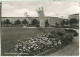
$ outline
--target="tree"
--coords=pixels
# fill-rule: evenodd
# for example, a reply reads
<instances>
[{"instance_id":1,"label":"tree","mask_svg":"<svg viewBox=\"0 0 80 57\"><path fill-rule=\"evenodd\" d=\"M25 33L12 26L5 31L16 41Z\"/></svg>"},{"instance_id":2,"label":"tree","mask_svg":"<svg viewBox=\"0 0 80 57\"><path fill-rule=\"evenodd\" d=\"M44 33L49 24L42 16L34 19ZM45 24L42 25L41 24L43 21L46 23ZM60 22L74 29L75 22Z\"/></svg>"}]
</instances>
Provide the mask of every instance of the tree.
<instances>
[{"instance_id":1,"label":"tree","mask_svg":"<svg viewBox=\"0 0 80 57\"><path fill-rule=\"evenodd\" d=\"M22 22L22 24L26 25L27 23L28 25L28 22L25 18Z\"/></svg>"},{"instance_id":2,"label":"tree","mask_svg":"<svg viewBox=\"0 0 80 57\"><path fill-rule=\"evenodd\" d=\"M48 18L45 23L45 26L48 27L49 27L49 25Z\"/></svg>"},{"instance_id":3,"label":"tree","mask_svg":"<svg viewBox=\"0 0 80 57\"><path fill-rule=\"evenodd\" d=\"M70 18L70 25L73 26L77 24L78 22L76 18L72 18L71 20Z\"/></svg>"},{"instance_id":4,"label":"tree","mask_svg":"<svg viewBox=\"0 0 80 57\"><path fill-rule=\"evenodd\" d=\"M35 19L32 20L32 25L36 25L34 26L39 25L39 21Z\"/></svg>"},{"instance_id":5,"label":"tree","mask_svg":"<svg viewBox=\"0 0 80 57\"><path fill-rule=\"evenodd\" d=\"M10 23L9 19L6 19L4 22L7 26L11 24Z\"/></svg>"},{"instance_id":6,"label":"tree","mask_svg":"<svg viewBox=\"0 0 80 57\"><path fill-rule=\"evenodd\" d=\"M65 21L63 20L62 19L61 25L64 26L65 25Z\"/></svg>"},{"instance_id":7,"label":"tree","mask_svg":"<svg viewBox=\"0 0 80 57\"><path fill-rule=\"evenodd\" d=\"M77 20L78 25L79 24L79 20Z\"/></svg>"},{"instance_id":8,"label":"tree","mask_svg":"<svg viewBox=\"0 0 80 57\"><path fill-rule=\"evenodd\" d=\"M57 26L59 26L59 24L57 23L54 24Z\"/></svg>"},{"instance_id":9,"label":"tree","mask_svg":"<svg viewBox=\"0 0 80 57\"><path fill-rule=\"evenodd\" d=\"M14 24L19 26L21 23L22 22L18 19L19 20L16 20Z\"/></svg>"},{"instance_id":10,"label":"tree","mask_svg":"<svg viewBox=\"0 0 80 57\"><path fill-rule=\"evenodd\" d=\"M64 23L67 25L69 25L69 20L68 20Z\"/></svg>"}]
</instances>

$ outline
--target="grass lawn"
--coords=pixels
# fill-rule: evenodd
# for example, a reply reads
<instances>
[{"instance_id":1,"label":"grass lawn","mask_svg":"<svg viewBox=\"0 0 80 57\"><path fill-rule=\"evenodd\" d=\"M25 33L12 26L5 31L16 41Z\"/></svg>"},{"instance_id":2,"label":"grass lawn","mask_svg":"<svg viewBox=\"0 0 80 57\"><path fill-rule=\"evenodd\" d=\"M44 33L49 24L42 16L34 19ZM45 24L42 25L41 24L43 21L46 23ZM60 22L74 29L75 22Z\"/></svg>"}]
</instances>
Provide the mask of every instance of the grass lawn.
<instances>
[{"instance_id":1,"label":"grass lawn","mask_svg":"<svg viewBox=\"0 0 80 57\"><path fill-rule=\"evenodd\" d=\"M18 38L19 40L23 40L27 38L34 37L35 38L37 34L43 33L36 28L22 28L14 27L16 28L12 27L4 27L2 28L1 29L1 55L3 56L8 55L4 53L6 53L12 48L14 47L17 42ZM45 28L46 33L47 33L53 30L58 30L55 28ZM61 30L63 30L62 28Z\"/></svg>"}]
</instances>

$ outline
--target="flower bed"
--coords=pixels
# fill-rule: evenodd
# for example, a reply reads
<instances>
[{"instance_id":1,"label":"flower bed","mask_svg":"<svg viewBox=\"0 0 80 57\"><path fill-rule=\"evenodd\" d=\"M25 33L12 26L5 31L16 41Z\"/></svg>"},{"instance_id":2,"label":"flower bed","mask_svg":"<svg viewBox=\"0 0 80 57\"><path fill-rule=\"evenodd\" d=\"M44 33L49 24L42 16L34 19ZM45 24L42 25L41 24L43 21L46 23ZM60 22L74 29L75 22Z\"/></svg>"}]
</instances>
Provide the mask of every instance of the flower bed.
<instances>
[{"instance_id":1,"label":"flower bed","mask_svg":"<svg viewBox=\"0 0 80 57\"><path fill-rule=\"evenodd\" d=\"M58 49L55 47L59 47L65 45L66 45L72 41L74 34L68 30L66 30L63 32L59 30L57 31L52 31L48 34L46 35L48 36L42 37L32 38L26 39L22 41L23 40L20 41L19 39L16 45L15 46L15 53L17 53L17 55L24 56L33 56L46 51L47 50L51 49L52 48Z\"/></svg>"}]
</instances>

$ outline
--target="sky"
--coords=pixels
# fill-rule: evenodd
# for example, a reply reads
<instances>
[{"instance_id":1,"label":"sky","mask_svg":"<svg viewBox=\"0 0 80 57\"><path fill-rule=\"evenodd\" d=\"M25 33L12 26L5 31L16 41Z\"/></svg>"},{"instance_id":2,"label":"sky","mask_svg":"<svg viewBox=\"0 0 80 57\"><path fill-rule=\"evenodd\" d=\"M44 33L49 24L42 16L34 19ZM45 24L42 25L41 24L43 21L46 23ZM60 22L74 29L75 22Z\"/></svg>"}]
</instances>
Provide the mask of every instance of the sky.
<instances>
[{"instance_id":1,"label":"sky","mask_svg":"<svg viewBox=\"0 0 80 57\"><path fill-rule=\"evenodd\" d=\"M16 0L19 1L80 1L78 0ZM17 1L15 0L0 0L1 1Z\"/></svg>"},{"instance_id":2,"label":"sky","mask_svg":"<svg viewBox=\"0 0 80 57\"><path fill-rule=\"evenodd\" d=\"M27 12L28 15L32 17L37 17L38 15L37 11L35 10L42 7L43 7L45 16L59 17L63 16L63 18L68 18L69 15L79 13L79 2L57 2L59 1L55 2L49 1L51 2L47 1L46 2L42 1L38 1L30 2L32 1L22 2L16 2L18 1L14 2L10 2L6 1L8 2L2 2L2 17L25 17L24 13Z\"/></svg>"}]
</instances>

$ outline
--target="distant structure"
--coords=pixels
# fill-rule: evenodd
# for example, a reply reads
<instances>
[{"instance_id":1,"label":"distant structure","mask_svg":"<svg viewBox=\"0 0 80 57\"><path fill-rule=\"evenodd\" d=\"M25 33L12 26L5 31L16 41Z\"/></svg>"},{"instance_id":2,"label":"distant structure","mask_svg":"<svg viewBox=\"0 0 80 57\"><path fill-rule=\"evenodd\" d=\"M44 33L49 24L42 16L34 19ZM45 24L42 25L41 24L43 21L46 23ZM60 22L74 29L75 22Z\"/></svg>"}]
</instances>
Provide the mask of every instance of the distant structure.
<instances>
[{"instance_id":1,"label":"distant structure","mask_svg":"<svg viewBox=\"0 0 80 57\"><path fill-rule=\"evenodd\" d=\"M77 18L75 19L79 20L79 13L77 13L75 14L69 15L68 19Z\"/></svg>"},{"instance_id":2,"label":"distant structure","mask_svg":"<svg viewBox=\"0 0 80 57\"><path fill-rule=\"evenodd\" d=\"M45 28L45 17L43 7L42 7L38 9L37 8L37 12L39 17L40 22L40 26L41 28Z\"/></svg>"},{"instance_id":3,"label":"distant structure","mask_svg":"<svg viewBox=\"0 0 80 57\"><path fill-rule=\"evenodd\" d=\"M79 13L77 13L75 14L69 15L68 19L70 20L70 19L74 18L78 20L77 26L78 25L79 27Z\"/></svg>"}]
</instances>

